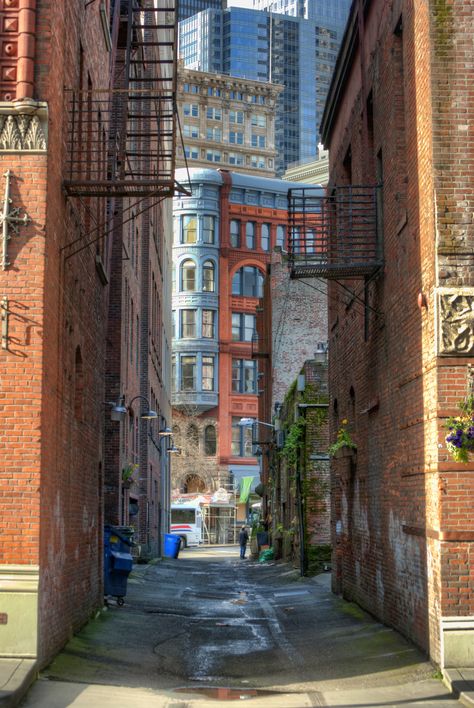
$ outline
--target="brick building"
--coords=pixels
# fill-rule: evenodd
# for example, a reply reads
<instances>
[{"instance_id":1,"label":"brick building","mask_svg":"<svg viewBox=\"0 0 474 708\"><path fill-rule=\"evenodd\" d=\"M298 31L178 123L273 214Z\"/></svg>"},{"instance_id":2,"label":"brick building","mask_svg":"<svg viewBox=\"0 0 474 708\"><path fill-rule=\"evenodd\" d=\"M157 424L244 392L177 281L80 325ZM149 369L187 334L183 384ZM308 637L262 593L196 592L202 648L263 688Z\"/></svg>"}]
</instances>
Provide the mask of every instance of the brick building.
<instances>
[{"instance_id":1,"label":"brick building","mask_svg":"<svg viewBox=\"0 0 474 708\"><path fill-rule=\"evenodd\" d=\"M403 1L359 0L353 4L322 121L322 138L330 153L330 181L326 200L327 220L317 234L321 240L305 262L297 253L302 238L316 238L302 220L322 211L308 191L289 207L298 244L290 244L293 277L311 274L329 278L329 354L330 420L333 437L342 419L348 418L350 432L358 447L357 458L335 461L333 483L335 560L334 589L362 605L422 647L442 666L473 666L474 622L474 529L472 519L474 495L474 465L454 462L445 446L445 418L456 414L458 401L471 390L473 271L472 109L469 103L472 72L464 57L473 55L473 3L458 0L448 3Z\"/></svg>"},{"instance_id":2,"label":"brick building","mask_svg":"<svg viewBox=\"0 0 474 708\"><path fill-rule=\"evenodd\" d=\"M118 242L122 242L124 215L132 199L163 197L172 190L172 144L159 151L163 161L153 163L153 175L146 171L140 152L141 140L148 140L146 161L155 154L157 138L150 135L149 105L143 91L135 104L144 111L132 130L129 121L137 80L151 79L148 85L153 91L156 76L144 76L145 34L156 9L122 14L126 3L36 3L29 0L4 0L1 7L0 102L0 148L3 234L1 292L2 318L0 368L1 437L4 442L0 494L2 537L0 568L0 655L22 657L44 665L102 603L103 586L102 571L104 507L104 482L106 453L104 415L106 391L107 316ZM161 73L162 109L157 136L166 124L166 106L172 106L176 65L171 62ZM151 52L172 54L173 22ZM126 45L128 16L133 24L134 48ZM164 379L154 389L158 400ZM115 401L127 391L117 387ZM144 255L140 232L139 259ZM115 483L118 488L120 471L117 465ZM161 293L164 278L161 272L158 285ZM141 321L136 333L146 334ZM151 253L152 269L159 257ZM129 247L125 235L123 252Z\"/></svg>"},{"instance_id":3,"label":"brick building","mask_svg":"<svg viewBox=\"0 0 474 708\"><path fill-rule=\"evenodd\" d=\"M264 276L274 247L286 245L288 183L278 180L212 169L190 169L191 196L176 197L174 201L173 378L173 409L174 441L187 453L173 459L173 487L187 492L213 490L245 476L254 476L254 485L259 481L260 466L252 446L251 429L239 426L240 417L258 417L258 395L265 387L255 354L257 347L255 333L257 311L263 291ZM187 170L177 170L177 179L186 184Z\"/></svg>"}]
</instances>

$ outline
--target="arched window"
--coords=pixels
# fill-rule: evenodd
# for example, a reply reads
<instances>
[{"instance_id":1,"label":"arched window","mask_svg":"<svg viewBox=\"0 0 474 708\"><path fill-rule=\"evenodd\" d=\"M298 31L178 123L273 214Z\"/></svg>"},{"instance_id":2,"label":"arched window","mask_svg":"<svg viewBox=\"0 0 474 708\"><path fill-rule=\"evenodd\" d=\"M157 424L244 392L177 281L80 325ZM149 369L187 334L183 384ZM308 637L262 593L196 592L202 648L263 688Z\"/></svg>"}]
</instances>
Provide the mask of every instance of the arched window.
<instances>
[{"instance_id":1,"label":"arched window","mask_svg":"<svg viewBox=\"0 0 474 708\"><path fill-rule=\"evenodd\" d=\"M77 420L83 420L83 404L84 384L83 365L81 351L79 346L76 348L75 359L74 395L74 415Z\"/></svg>"},{"instance_id":2,"label":"arched window","mask_svg":"<svg viewBox=\"0 0 474 708\"><path fill-rule=\"evenodd\" d=\"M187 260L182 263L181 268L181 291L196 291L196 267L195 263L191 260Z\"/></svg>"},{"instance_id":3,"label":"arched window","mask_svg":"<svg viewBox=\"0 0 474 708\"><path fill-rule=\"evenodd\" d=\"M232 282L232 294L250 297L262 297L263 293L263 276L258 268L251 266L245 266L241 268L234 274Z\"/></svg>"},{"instance_id":4,"label":"arched window","mask_svg":"<svg viewBox=\"0 0 474 708\"><path fill-rule=\"evenodd\" d=\"M202 288L203 292L215 292L215 269L213 261L206 261L203 265L203 286Z\"/></svg>"},{"instance_id":5,"label":"arched window","mask_svg":"<svg viewBox=\"0 0 474 708\"><path fill-rule=\"evenodd\" d=\"M198 447L199 441L199 434L197 426L195 424L191 424L188 426L187 433L187 438L190 446L193 447Z\"/></svg>"},{"instance_id":6,"label":"arched window","mask_svg":"<svg viewBox=\"0 0 474 708\"><path fill-rule=\"evenodd\" d=\"M216 431L215 426L209 425L205 428L204 435L204 443L205 455L210 456L214 456L216 453Z\"/></svg>"},{"instance_id":7,"label":"arched window","mask_svg":"<svg viewBox=\"0 0 474 708\"><path fill-rule=\"evenodd\" d=\"M178 425L173 425L172 429L173 439L174 443L179 445L181 441L181 433L180 429Z\"/></svg>"}]
</instances>

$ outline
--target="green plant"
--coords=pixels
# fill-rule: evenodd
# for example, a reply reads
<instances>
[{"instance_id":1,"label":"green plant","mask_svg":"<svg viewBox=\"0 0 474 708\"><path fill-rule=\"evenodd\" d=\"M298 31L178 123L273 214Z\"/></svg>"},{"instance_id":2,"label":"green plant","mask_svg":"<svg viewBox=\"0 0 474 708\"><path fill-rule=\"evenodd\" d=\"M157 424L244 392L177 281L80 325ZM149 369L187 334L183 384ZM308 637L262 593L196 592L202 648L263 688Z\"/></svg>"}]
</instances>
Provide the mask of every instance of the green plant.
<instances>
[{"instance_id":1,"label":"green plant","mask_svg":"<svg viewBox=\"0 0 474 708\"><path fill-rule=\"evenodd\" d=\"M138 469L139 465L138 464L128 463L122 470L122 481L126 483L133 482L133 475L136 469Z\"/></svg>"},{"instance_id":2,"label":"green plant","mask_svg":"<svg viewBox=\"0 0 474 708\"><path fill-rule=\"evenodd\" d=\"M447 419L445 426L449 431L445 439L447 448L455 462L469 463L469 452L474 452L474 395L469 395L462 401L459 404L460 415Z\"/></svg>"},{"instance_id":3,"label":"green plant","mask_svg":"<svg viewBox=\"0 0 474 708\"><path fill-rule=\"evenodd\" d=\"M357 446L352 440L349 432L347 429L348 420L344 418L341 422L341 425L337 433L336 441L330 446L328 452L330 456L334 456L341 448L346 447L352 448L353 450L357 450Z\"/></svg>"},{"instance_id":4,"label":"green plant","mask_svg":"<svg viewBox=\"0 0 474 708\"><path fill-rule=\"evenodd\" d=\"M304 432L306 421L303 417L300 417L292 424L288 431L283 449L281 451L280 455L286 459L289 466L296 467L298 459L299 451L303 445L304 437Z\"/></svg>"}]
</instances>

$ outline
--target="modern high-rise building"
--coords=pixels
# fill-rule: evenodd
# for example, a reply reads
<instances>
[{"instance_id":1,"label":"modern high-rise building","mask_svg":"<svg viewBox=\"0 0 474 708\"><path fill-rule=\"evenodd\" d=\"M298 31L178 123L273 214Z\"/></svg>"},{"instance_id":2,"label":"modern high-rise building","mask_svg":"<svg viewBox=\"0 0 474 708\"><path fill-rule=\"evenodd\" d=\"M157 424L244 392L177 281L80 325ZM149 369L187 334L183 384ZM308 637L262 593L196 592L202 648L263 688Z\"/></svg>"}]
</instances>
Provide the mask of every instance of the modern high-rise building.
<instances>
[{"instance_id":1,"label":"modern high-rise building","mask_svg":"<svg viewBox=\"0 0 474 708\"><path fill-rule=\"evenodd\" d=\"M254 9L261 10L265 10L274 13L309 19L321 18L325 17L330 20L339 22L341 18L346 19L350 3L345 0L334 0L331 2L321 2L321 0L254 0ZM212 5L208 3L208 7Z\"/></svg>"},{"instance_id":2,"label":"modern high-rise building","mask_svg":"<svg viewBox=\"0 0 474 708\"><path fill-rule=\"evenodd\" d=\"M223 0L180 0L178 7L178 22L192 16L202 11L210 8L219 9L223 7Z\"/></svg>"},{"instance_id":3,"label":"modern high-rise building","mask_svg":"<svg viewBox=\"0 0 474 708\"><path fill-rule=\"evenodd\" d=\"M285 86L277 102L275 114L275 143L277 151L276 172L280 176L289 164L314 158L318 155L319 125L345 24L350 1L321 0L311 11L311 18L299 17L265 11L233 7L225 10L207 9L179 23L180 54L186 67L199 71L212 72L260 81L268 81Z\"/></svg>"}]
</instances>

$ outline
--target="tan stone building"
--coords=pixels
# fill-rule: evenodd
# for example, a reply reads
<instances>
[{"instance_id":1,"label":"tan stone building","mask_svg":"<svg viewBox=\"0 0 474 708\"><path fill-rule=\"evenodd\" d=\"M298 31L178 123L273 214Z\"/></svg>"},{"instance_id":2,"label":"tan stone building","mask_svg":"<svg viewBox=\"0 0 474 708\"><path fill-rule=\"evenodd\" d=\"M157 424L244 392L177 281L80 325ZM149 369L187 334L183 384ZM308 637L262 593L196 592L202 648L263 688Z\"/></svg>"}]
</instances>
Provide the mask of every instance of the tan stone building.
<instances>
[{"instance_id":1,"label":"tan stone building","mask_svg":"<svg viewBox=\"0 0 474 708\"><path fill-rule=\"evenodd\" d=\"M289 181L326 186L329 180L329 152L323 149L322 145L319 145L319 156L317 160L312 160L301 162L291 164L281 178Z\"/></svg>"},{"instance_id":2,"label":"tan stone building","mask_svg":"<svg viewBox=\"0 0 474 708\"><path fill-rule=\"evenodd\" d=\"M176 162L178 167L207 167L222 168L249 174L271 177L275 176L275 122L274 117L276 101L283 87L279 85L190 70L181 65L178 74L178 108L179 120Z\"/></svg>"}]
</instances>

